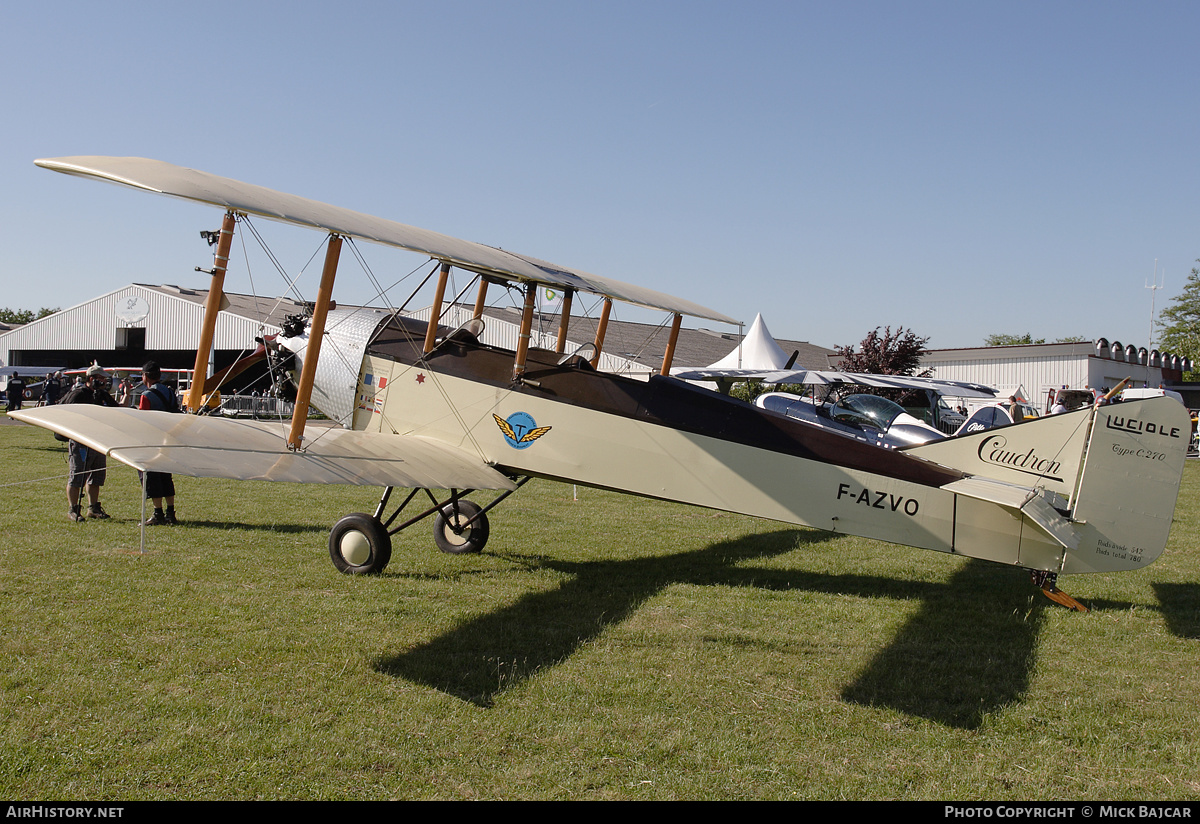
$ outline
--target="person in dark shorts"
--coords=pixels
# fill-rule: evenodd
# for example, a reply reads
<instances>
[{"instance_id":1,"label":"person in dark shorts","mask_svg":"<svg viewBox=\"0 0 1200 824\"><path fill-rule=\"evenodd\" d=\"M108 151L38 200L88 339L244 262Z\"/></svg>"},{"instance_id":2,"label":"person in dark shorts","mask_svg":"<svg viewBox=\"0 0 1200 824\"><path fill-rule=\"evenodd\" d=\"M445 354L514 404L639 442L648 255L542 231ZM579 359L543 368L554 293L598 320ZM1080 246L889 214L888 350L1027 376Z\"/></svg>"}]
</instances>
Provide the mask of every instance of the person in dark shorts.
<instances>
[{"instance_id":1,"label":"person in dark shorts","mask_svg":"<svg viewBox=\"0 0 1200 824\"><path fill-rule=\"evenodd\" d=\"M138 409L168 412L180 412L179 406L173 389L161 382L161 369L154 361L149 361L142 367L142 384L135 390ZM154 472L147 472L144 480L147 498L151 499L154 506L154 513L145 521L145 525L174 525L178 523L174 506L176 493L172 475L168 473Z\"/></svg>"},{"instance_id":2,"label":"person in dark shorts","mask_svg":"<svg viewBox=\"0 0 1200 824\"><path fill-rule=\"evenodd\" d=\"M68 519L75 522L83 522L88 517L95 519L106 519L110 517L103 509L99 500L100 488L106 480L106 454L71 440L68 449L69 470L67 492L69 506ZM108 380L105 372L97 363L87 370L83 379L84 383L73 388L62 400L61 404L90 403L105 406L117 406L116 402L107 391ZM81 493L85 487L87 492L88 510L86 518L81 510Z\"/></svg>"},{"instance_id":3,"label":"person in dark shorts","mask_svg":"<svg viewBox=\"0 0 1200 824\"><path fill-rule=\"evenodd\" d=\"M18 411L22 409L26 384L19 374L14 372L8 381L6 393L7 397L7 412Z\"/></svg>"}]
</instances>

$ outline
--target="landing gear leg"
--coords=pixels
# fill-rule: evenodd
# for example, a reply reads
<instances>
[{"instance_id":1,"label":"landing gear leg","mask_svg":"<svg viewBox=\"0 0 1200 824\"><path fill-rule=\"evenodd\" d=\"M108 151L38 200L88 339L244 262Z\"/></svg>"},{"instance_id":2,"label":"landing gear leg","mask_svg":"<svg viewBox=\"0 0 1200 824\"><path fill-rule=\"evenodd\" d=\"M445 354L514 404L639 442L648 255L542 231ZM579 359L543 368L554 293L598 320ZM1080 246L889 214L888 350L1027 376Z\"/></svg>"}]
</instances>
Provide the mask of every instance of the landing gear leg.
<instances>
[{"instance_id":1,"label":"landing gear leg","mask_svg":"<svg viewBox=\"0 0 1200 824\"><path fill-rule=\"evenodd\" d=\"M1082 612L1088 612L1087 608L1070 596L1056 587L1057 573L1033 570L1031 576L1034 585L1039 587L1045 596L1051 600L1070 609Z\"/></svg>"}]
</instances>

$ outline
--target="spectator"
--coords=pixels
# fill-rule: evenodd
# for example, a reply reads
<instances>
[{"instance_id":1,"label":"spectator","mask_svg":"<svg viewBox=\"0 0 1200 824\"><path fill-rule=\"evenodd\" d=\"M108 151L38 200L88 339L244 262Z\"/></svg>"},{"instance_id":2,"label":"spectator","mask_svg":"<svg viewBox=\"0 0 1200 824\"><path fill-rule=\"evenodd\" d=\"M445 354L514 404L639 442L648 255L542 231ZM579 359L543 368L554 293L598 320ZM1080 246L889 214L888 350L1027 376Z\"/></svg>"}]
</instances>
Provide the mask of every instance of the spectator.
<instances>
[{"instance_id":1,"label":"spectator","mask_svg":"<svg viewBox=\"0 0 1200 824\"><path fill-rule=\"evenodd\" d=\"M81 511L81 492L86 486L88 503L87 517L95 519L106 519L110 517L102 508L99 498L100 488L106 480L106 454L69 440L68 457L69 470L67 492L69 507L68 519L75 522L82 522L87 520ZM81 385L76 385L62 400L62 404L87 403L116 407L116 403L107 390L108 380L106 373L97 363L88 369Z\"/></svg>"},{"instance_id":2,"label":"spectator","mask_svg":"<svg viewBox=\"0 0 1200 824\"><path fill-rule=\"evenodd\" d=\"M7 411L9 412L21 410L26 386L24 379L20 377L19 373L14 372L7 383Z\"/></svg>"},{"instance_id":3,"label":"spectator","mask_svg":"<svg viewBox=\"0 0 1200 824\"><path fill-rule=\"evenodd\" d=\"M146 497L152 500L155 512L145 521L145 525L174 525L178 523L174 506L176 493L171 473L147 472L145 479ZM174 391L161 381L161 368L153 361L149 361L142 367L142 381L140 392L137 396L137 409L167 412L180 412Z\"/></svg>"},{"instance_id":4,"label":"spectator","mask_svg":"<svg viewBox=\"0 0 1200 824\"><path fill-rule=\"evenodd\" d=\"M53 405L57 403L60 394L62 390L62 373L57 371L50 374L43 383L43 387L41 400L41 404L46 405Z\"/></svg>"},{"instance_id":5,"label":"spectator","mask_svg":"<svg viewBox=\"0 0 1200 824\"><path fill-rule=\"evenodd\" d=\"M1024 419L1024 415L1019 401L1016 395L1014 395L1009 397L1009 413L1014 423L1021 423Z\"/></svg>"}]
</instances>

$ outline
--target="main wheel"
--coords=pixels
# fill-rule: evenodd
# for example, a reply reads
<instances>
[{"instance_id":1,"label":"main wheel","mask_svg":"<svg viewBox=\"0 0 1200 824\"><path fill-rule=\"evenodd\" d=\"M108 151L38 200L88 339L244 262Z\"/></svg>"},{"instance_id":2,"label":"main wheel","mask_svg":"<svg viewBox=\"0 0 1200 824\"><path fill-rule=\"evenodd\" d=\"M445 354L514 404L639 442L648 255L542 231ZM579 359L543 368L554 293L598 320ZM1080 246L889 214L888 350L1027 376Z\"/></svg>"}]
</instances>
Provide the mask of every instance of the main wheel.
<instances>
[{"instance_id":1,"label":"main wheel","mask_svg":"<svg viewBox=\"0 0 1200 824\"><path fill-rule=\"evenodd\" d=\"M453 554L478 553L483 549L489 539L489 523L486 515L479 506L468 500L459 500L456 505L452 503L444 506L434 519L433 534L436 545L443 552ZM465 524L477 515L477 519L468 525Z\"/></svg>"},{"instance_id":2,"label":"main wheel","mask_svg":"<svg viewBox=\"0 0 1200 824\"><path fill-rule=\"evenodd\" d=\"M343 574L379 574L389 564L391 552L391 537L381 523L372 516L364 513L352 513L341 518L330 531L329 550L333 565Z\"/></svg>"}]
</instances>

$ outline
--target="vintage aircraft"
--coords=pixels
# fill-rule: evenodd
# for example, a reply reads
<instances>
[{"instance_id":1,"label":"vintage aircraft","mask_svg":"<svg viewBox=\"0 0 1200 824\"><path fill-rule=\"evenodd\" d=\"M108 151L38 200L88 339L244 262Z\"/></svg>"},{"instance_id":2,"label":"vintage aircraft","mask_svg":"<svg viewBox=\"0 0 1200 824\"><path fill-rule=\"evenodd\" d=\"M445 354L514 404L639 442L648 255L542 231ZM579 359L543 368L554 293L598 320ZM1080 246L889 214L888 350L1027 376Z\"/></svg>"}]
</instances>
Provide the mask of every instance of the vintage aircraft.
<instances>
[{"instance_id":1,"label":"vintage aircraft","mask_svg":"<svg viewBox=\"0 0 1200 824\"><path fill-rule=\"evenodd\" d=\"M374 514L349 514L333 526L328 545L335 567L346 573L379 573L389 561L393 534L432 514L438 546L448 552L479 551L488 539L487 511L465 499L475 489L503 490L489 509L533 476L556 479L979 558L1030 569L1047 594L1057 594L1056 575L1136 569L1154 561L1166 545L1182 474L1190 426L1185 408L1169 397L1106 405L982 433L902 449L882 449L669 377L682 315L732 323L733 319L685 300L501 250L158 161L138 158L75 157L35 161L45 168L218 206L225 210L197 357L197 373L206 366L234 228L249 215L317 228L329 236L319 294L310 318L298 320L273 343L290 353L299 374L294 418L288 425L77 405L18 412L20 419L67 435L136 468L198 476L383 486ZM428 323L389 313L329 308L342 239L360 239L426 254L439 263L439 283ZM643 381L596 370L613 299L670 312L673 327L659 374ZM488 285L522 290L521 336L514 352L479 342ZM451 266L479 276L475 317L454 330L438 323ZM560 288L565 294L556 352L530 348L529 337L537 288ZM575 352L565 352L572 296L580 290L605 297L594 342ZM341 425L316 433L305 426L310 402ZM423 491L433 505L397 525L401 511ZM412 490L393 514L384 517L394 487ZM196 380L188 406L195 410L209 383ZM431 490L451 490L440 501Z\"/></svg>"},{"instance_id":2,"label":"vintage aircraft","mask_svg":"<svg viewBox=\"0 0 1200 824\"><path fill-rule=\"evenodd\" d=\"M980 384L940 380L917 376L852 373L830 370L793 369L789 368L773 370L735 369L675 369L671 374L684 380L716 382L720 391L728 393L735 383L748 382L806 387L805 395L782 391L763 392L753 400L756 406L824 428L839 432L860 441L887 448L903 448L944 439L950 435L971 434L1014 423L1006 407L995 402L996 390ZM953 411L944 401L944 396L983 402L969 417ZM885 395L895 396L905 403L895 401ZM1028 417L1036 417L1036 411L1031 409Z\"/></svg>"},{"instance_id":3,"label":"vintage aircraft","mask_svg":"<svg viewBox=\"0 0 1200 824\"><path fill-rule=\"evenodd\" d=\"M790 366L780 369L712 368L698 369L679 368L671 370L674 377L694 382L712 382L720 392L728 394L734 385L745 382L781 385L802 385L815 394L820 391L822 403L831 403L857 392L907 399L901 404L911 414L919 416L927 424L946 434L956 434L967 417L949 408L944 398L967 398L987 402L995 401L996 389L972 382L950 381L918 376L851 373L828 369L794 369Z\"/></svg>"},{"instance_id":4,"label":"vintage aircraft","mask_svg":"<svg viewBox=\"0 0 1200 824\"><path fill-rule=\"evenodd\" d=\"M900 404L882 396L860 392L828 395L822 398L785 392L765 392L754 399L754 405L819 426L835 430L861 441L887 448L904 448L945 439L948 435L917 417ZM1015 422L1006 404L992 403L980 406L968 418L958 417L961 421L952 435L974 434L998 427L1011 425ZM1038 417L1034 410L1029 419Z\"/></svg>"},{"instance_id":5,"label":"vintage aircraft","mask_svg":"<svg viewBox=\"0 0 1200 824\"><path fill-rule=\"evenodd\" d=\"M941 431L923 422L907 412L900 404L878 395L855 393L826 400L784 392L767 392L754 399L755 405L820 427L832 429L864 442L883 447L893 448L928 442L946 437Z\"/></svg>"}]
</instances>

